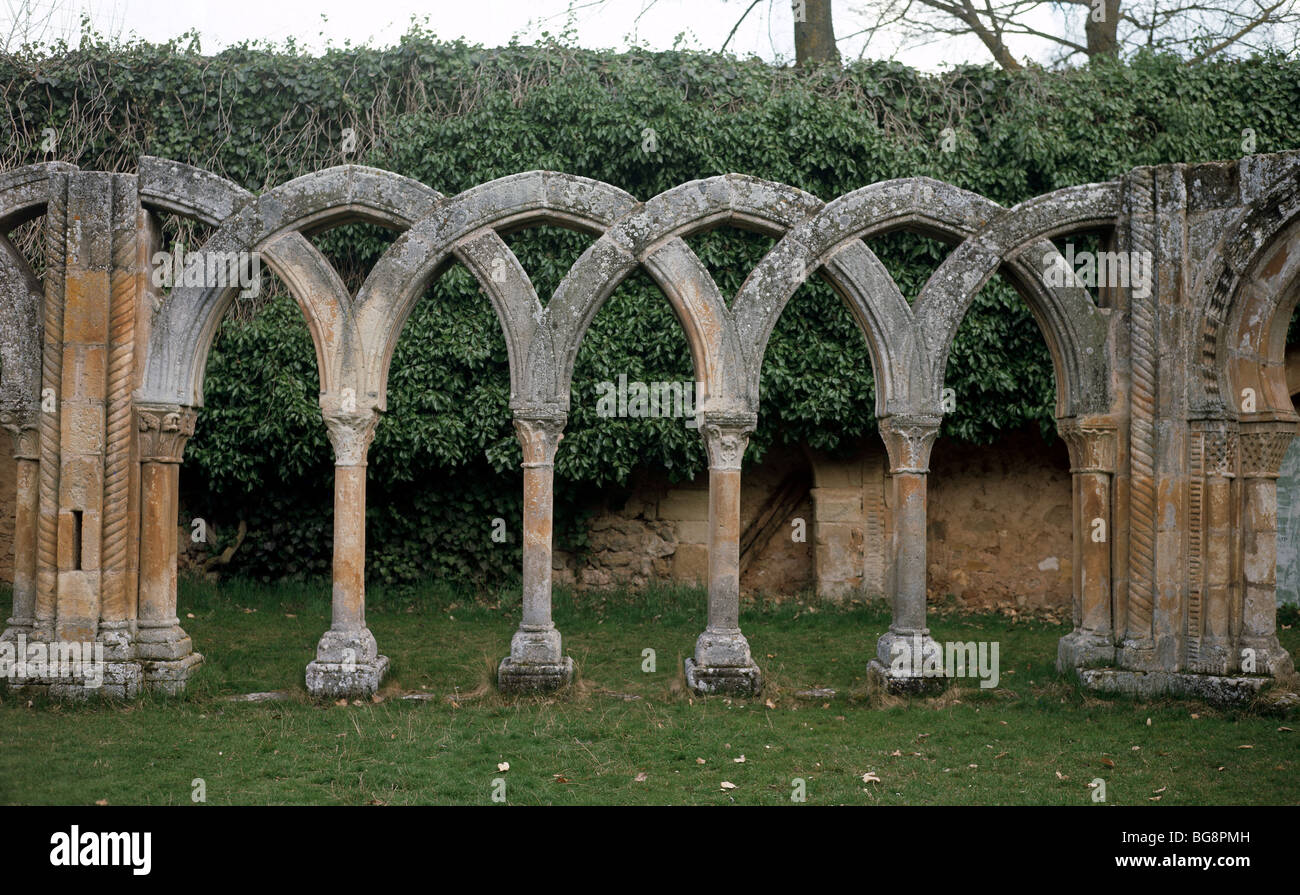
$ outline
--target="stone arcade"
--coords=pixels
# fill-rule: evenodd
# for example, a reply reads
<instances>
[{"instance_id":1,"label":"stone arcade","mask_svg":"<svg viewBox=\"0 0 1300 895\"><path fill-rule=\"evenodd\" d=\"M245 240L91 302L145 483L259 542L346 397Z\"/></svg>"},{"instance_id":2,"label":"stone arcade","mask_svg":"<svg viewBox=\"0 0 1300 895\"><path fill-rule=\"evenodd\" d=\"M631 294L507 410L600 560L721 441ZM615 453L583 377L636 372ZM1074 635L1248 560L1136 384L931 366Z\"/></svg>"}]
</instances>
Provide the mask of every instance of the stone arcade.
<instances>
[{"instance_id":1,"label":"stone arcade","mask_svg":"<svg viewBox=\"0 0 1300 895\"><path fill-rule=\"evenodd\" d=\"M551 615L553 462L565 428L574 360L588 324L620 282L642 265L671 302L689 343L699 387L696 416L709 458L708 621L685 672L698 692L754 693L762 679L739 623L740 464L757 419L763 353L780 313L807 275L827 278L853 312L869 345L894 498L888 589L894 622L875 647L869 672L891 690L922 689L926 681L890 669L892 644L926 642L927 480L930 450L943 417L942 387L949 346L977 291L998 271L1013 281L1037 318L1055 363L1058 429L1069 446L1073 480L1073 631L1060 641L1058 665L1101 691L1192 693L1227 702L1249 698L1270 681L1294 682L1293 662L1275 638L1276 476L1297 424L1284 374L1285 333L1300 291L1300 152L1223 163L1142 168L1114 181L1062 189L1009 208L927 177L872 184L828 203L784 185L731 174L688 183L643 202L604 183L551 172L512 175L450 197L392 173L350 165L307 175L256 197L211 173L145 156L134 175L92 172L55 162L0 174L0 233L42 217L47 271L40 282L7 238L0 237L0 422L12 435L18 485L14 609L3 638L103 644L105 693L178 692L201 660L177 616L177 488L184 450L201 407L208 347L240 284L157 286L149 266L160 247L159 214L178 214L215 228L202 252L260 258L288 285L302 309L316 347L323 419L336 456L332 622L305 677L315 697L362 696L378 688L388 664L365 622L366 455L385 404L388 369L404 323L432 276L453 257L474 273L500 319L509 355L512 411L524 458L523 614L498 677L502 689L558 689L574 675ZM573 228L596 236L545 307L500 233L540 223ZM683 239L722 224L757 230L779 240L729 302ZM1139 286L1102 286L1095 300L1079 283L1049 276L1063 264L1051 239L1100 232L1108 249L1153 262ZM306 236L357 219L403 231L354 297ZM863 240L900 228L945 240L953 250L910 305ZM35 677L12 683L76 696L90 685Z\"/></svg>"}]
</instances>

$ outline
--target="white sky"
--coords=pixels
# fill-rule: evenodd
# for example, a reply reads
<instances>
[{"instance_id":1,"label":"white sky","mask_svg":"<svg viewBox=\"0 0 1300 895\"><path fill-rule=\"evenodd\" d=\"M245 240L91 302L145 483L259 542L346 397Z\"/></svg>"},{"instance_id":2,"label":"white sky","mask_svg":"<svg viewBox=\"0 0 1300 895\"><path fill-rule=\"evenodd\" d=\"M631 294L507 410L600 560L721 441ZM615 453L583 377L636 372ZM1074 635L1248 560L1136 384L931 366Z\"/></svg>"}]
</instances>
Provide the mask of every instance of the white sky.
<instances>
[{"instance_id":1,"label":"white sky","mask_svg":"<svg viewBox=\"0 0 1300 895\"><path fill-rule=\"evenodd\" d=\"M212 52L246 39L295 40L312 52L350 40L354 44L390 45L408 29L413 16L425 21L426 28L442 39L460 38L490 47L504 45L516 34L524 44L533 42L543 31L564 32L572 5L577 44L592 49L625 49L630 41L656 49L671 49L681 34L684 47L717 51L750 0L522 0L281 0L0 0L0 29L7 33L17 7L36 7L50 21L45 35L75 38L83 12L105 34L164 41L193 29L201 34L203 51ZM756 54L769 61L793 58L792 13L789 0L759 0L728 47L741 55ZM925 70L936 70L958 62L989 62L987 51L972 37L897 53L892 43L867 48L867 58L895 58ZM865 17L855 11L862 0L835 0L835 29L842 38L863 27ZM864 50L862 37L842 39L839 47L846 58L856 58ZM1037 48L1026 45L1019 52L1034 52Z\"/></svg>"}]
</instances>

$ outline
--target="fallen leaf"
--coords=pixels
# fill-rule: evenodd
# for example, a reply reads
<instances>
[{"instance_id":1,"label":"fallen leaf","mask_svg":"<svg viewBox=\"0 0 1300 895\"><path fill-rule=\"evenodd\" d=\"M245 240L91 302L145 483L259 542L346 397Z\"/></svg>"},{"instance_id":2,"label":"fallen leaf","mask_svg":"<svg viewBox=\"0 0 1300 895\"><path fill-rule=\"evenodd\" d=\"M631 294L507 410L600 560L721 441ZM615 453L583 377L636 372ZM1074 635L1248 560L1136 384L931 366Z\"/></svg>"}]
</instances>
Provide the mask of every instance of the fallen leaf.
<instances>
[{"instance_id":1,"label":"fallen leaf","mask_svg":"<svg viewBox=\"0 0 1300 895\"><path fill-rule=\"evenodd\" d=\"M772 699L768 698L765 702L766 708L775 710L776 706Z\"/></svg>"},{"instance_id":2,"label":"fallen leaf","mask_svg":"<svg viewBox=\"0 0 1300 895\"><path fill-rule=\"evenodd\" d=\"M1158 795L1156 796L1151 797L1147 800L1152 801L1160 801L1163 797Z\"/></svg>"},{"instance_id":3,"label":"fallen leaf","mask_svg":"<svg viewBox=\"0 0 1300 895\"><path fill-rule=\"evenodd\" d=\"M109 802L105 799L99 799L94 803L98 806L107 806Z\"/></svg>"},{"instance_id":4,"label":"fallen leaf","mask_svg":"<svg viewBox=\"0 0 1300 895\"><path fill-rule=\"evenodd\" d=\"M1069 779L1069 777L1065 775L1058 771L1056 771L1055 774L1058 779L1063 781Z\"/></svg>"},{"instance_id":5,"label":"fallen leaf","mask_svg":"<svg viewBox=\"0 0 1300 895\"><path fill-rule=\"evenodd\" d=\"M1165 786L1153 791L1154 794L1159 794L1164 792L1167 790L1167 786Z\"/></svg>"},{"instance_id":6,"label":"fallen leaf","mask_svg":"<svg viewBox=\"0 0 1300 895\"><path fill-rule=\"evenodd\" d=\"M345 707L348 705L348 701L345 699L338 699L335 704L338 706Z\"/></svg>"},{"instance_id":7,"label":"fallen leaf","mask_svg":"<svg viewBox=\"0 0 1300 895\"><path fill-rule=\"evenodd\" d=\"M881 781L879 777L872 772L866 772L862 778L862 782L867 783L880 783Z\"/></svg>"},{"instance_id":8,"label":"fallen leaf","mask_svg":"<svg viewBox=\"0 0 1300 895\"><path fill-rule=\"evenodd\" d=\"M642 772L636 775L633 782L646 782L648 779L648 773Z\"/></svg>"},{"instance_id":9,"label":"fallen leaf","mask_svg":"<svg viewBox=\"0 0 1300 895\"><path fill-rule=\"evenodd\" d=\"M902 753L901 750L895 750L894 752L890 753L891 757L902 757Z\"/></svg>"},{"instance_id":10,"label":"fallen leaf","mask_svg":"<svg viewBox=\"0 0 1300 895\"><path fill-rule=\"evenodd\" d=\"M1278 728L1278 732L1292 732L1292 728L1286 726L1282 726Z\"/></svg>"},{"instance_id":11,"label":"fallen leaf","mask_svg":"<svg viewBox=\"0 0 1300 895\"><path fill-rule=\"evenodd\" d=\"M746 761L744 754L742 754L733 760L734 763L745 763Z\"/></svg>"},{"instance_id":12,"label":"fallen leaf","mask_svg":"<svg viewBox=\"0 0 1300 895\"><path fill-rule=\"evenodd\" d=\"M723 791L728 791L736 789L737 787L736 785L728 781L724 781L719 785Z\"/></svg>"},{"instance_id":13,"label":"fallen leaf","mask_svg":"<svg viewBox=\"0 0 1300 895\"><path fill-rule=\"evenodd\" d=\"M506 772L510 770L510 764L507 762L500 762L497 766L498 771L502 772Z\"/></svg>"},{"instance_id":14,"label":"fallen leaf","mask_svg":"<svg viewBox=\"0 0 1300 895\"><path fill-rule=\"evenodd\" d=\"M1237 748L1241 749L1253 749L1253 745L1242 745Z\"/></svg>"},{"instance_id":15,"label":"fallen leaf","mask_svg":"<svg viewBox=\"0 0 1300 895\"><path fill-rule=\"evenodd\" d=\"M1115 762L1108 758L1102 758L1099 763L1106 767L1111 768L1115 768Z\"/></svg>"},{"instance_id":16,"label":"fallen leaf","mask_svg":"<svg viewBox=\"0 0 1300 895\"><path fill-rule=\"evenodd\" d=\"M703 758L697 758L695 762L699 765L704 765L707 761Z\"/></svg>"},{"instance_id":17,"label":"fallen leaf","mask_svg":"<svg viewBox=\"0 0 1300 895\"><path fill-rule=\"evenodd\" d=\"M556 783L566 784L570 782L567 778L560 774L556 774L552 776Z\"/></svg>"},{"instance_id":18,"label":"fallen leaf","mask_svg":"<svg viewBox=\"0 0 1300 895\"><path fill-rule=\"evenodd\" d=\"M994 759L999 759L1006 756L1008 753L1004 751L994 756Z\"/></svg>"}]
</instances>

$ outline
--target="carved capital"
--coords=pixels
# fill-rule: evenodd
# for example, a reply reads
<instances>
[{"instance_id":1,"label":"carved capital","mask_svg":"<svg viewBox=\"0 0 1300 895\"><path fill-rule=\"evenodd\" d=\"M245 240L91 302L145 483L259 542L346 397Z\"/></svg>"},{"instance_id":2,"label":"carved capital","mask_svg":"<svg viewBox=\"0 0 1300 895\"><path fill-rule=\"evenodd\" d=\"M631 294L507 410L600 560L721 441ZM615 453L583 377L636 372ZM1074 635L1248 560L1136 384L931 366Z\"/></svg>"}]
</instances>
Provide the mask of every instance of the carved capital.
<instances>
[{"instance_id":1,"label":"carved capital","mask_svg":"<svg viewBox=\"0 0 1300 895\"><path fill-rule=\"evenodd\" d=\"M0 410L0 427L9 432L13 443L12 455L14 459L39 460L40 456L38 421L34 415L15 411Z\"/></svg>"},{"instance_id":2,"label":"carved capital","mask_svg":"<svg viewBox=\"0 0 1300 895\"><path fill-rule=\"evenodd\" d=\"M1224 418L1192 419L1191 433L1200 457L1200 470L1192 469L1193 474L1198 472L1209 478L1234 478L1236 473L1237 458L1239 451L1239 437L1235 422Z\"/></svg>"},{"instance_id":3,"label":"carved capital","mask_svg":"<svg viewBox=\"0 0 1300 895\"><path fill-rule=\"evenodd\" d=\"M553 466L554 460L568 417L561 412L543 414L531 413L527 415L516 415L513 422L523 453L523 468L544 468Z\"/></svg>"},{"instance_id":4,"label":"carved capital","mask_svg":"<svg viewBox=\"0 0 1300 895\"><path fill-rule=\"evenodd\" d=\"M726 415L715 413L705 413L701 427L701 432L704 439L711 469L740 469L749 438L756 427L756 416L747 414Z\"/></svg>"},{"instance_id":5,"label":"carved capital","mask_svg":"<svg viewBox=\"0 0 1300 895\"><path fill-rule=\"evenodd\" d=\"M1058 420L1058 431L1068 446L1072 473L1098 473L1113 474L1116 466L1117 427L1108 421L1069 418Z\"/></svg>"},{"instance_id":6,"label":"carved capital","mask_svg":"<svg viewBox=\"0 0 1300 895\"><path fill-rule=\"evenodd\" d=\"M358 467L367 465L368 451L373 441L379 418L378 412L372 409L347 412L336 410L323 411L323 417L334 452L336 467Z\"/></svg>"},{"instance_id":7,"label":"carved capital","mask_svg":"<svg viewBox=\"0 0 1300 895\"><path fill-rule=\"evenodd\" d=\"M1250 421L1242 420L1240 430L1241 475L1245 478L1264 478L1275 479L1279 476L1281 463L1288 447L1296 432L1296 421L1293 417Z\"/></svg>"},{"instance_id":8,"label":"carved capital","mask_svg":"<svg viewBox=\"0 0 1300 895\"><path fill-rule=\"evenodd\" d=\"M194 433L198 414L194 409L178 405L136 406L140 458L143 462L180 463L188 440Z\"/></svg>"},{"instance_id":9,"label":"carved capital","mask_svg":"<svg viewBox=\"0 0 1300 895\"><path fill-rule=\"evenodd\" d=\"M940 429L941 417L925 415L892 415L879 419L879 426L889 457L891 474L908 473L927 474L931 449Z\"/></svg>"}]
</instances>

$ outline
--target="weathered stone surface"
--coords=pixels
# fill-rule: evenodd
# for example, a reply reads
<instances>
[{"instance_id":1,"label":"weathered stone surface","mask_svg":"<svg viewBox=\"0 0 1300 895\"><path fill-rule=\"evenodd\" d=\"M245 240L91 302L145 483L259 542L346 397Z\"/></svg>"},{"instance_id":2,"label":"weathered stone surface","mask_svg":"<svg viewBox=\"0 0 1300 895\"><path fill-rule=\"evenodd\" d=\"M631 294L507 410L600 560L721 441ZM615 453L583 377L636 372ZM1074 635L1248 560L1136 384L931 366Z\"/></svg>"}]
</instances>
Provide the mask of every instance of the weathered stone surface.
<instances>
[{"instance_id":1,"label":"weathered stone surface","mask_svg":"<svg viewBox=\"0 0 1300 895\"><path fill-rule=\"evenodd\" d=\"M499 678L503 690L563 687L574 673L551 619L551 583L557 575L599 585L678 574L708 581L708 623L687 666L688 684L699 692L756 693L762 678L740 626L743 455L758 416L763 353L786 303L811 274L827 278L848 304L870 347L889 472L823 468L812 495L813 539L827 596L876 587L891 599L894 617L870 672L883 687L910 692L935 683L888 670L892 644L925 636L928 580L946 574L943 556L927 556L929 454L945 413L944 372L954 336L980 288L999 270L1016 283L1042 327L1057 373L1057 419L1071 452L1071 555L1030 556L1038 571L1070 578L1074 629L1061 643L1058 663L1101 690L1186 692L1231 702L1259 681L1290 679L1295 663L1276 640L1277 469L1297 426L1281 354L1300 263L1300 152L1223 163L1140 168L1112 182L1067 187L1008 208L926 177L872 184L827 203L791 187L732 173L682 184L643 202L600 182L544 170L511 175L448 198L408 178L353 165L312 173L255 196L212 174L165 160L143 158L137 175L83 172L65 165L32 166L0 175L0 222L6 229L44 213L47 268L39 282L7 241L0 239L0 424L13 436L15 471L15 610L2 636L102 642L109 656L111 692L179 691L200 659L176 616L177 481L186 441L193 431L210 343L235 290L229 282L180 286L164 296L147 275L160 234L152 211L184 215L216 228L202 251L262 254L299 301L318 352L322 413L336 456L332 622L306 675L313 696L367 696L378 687L387 664L365 625L365 455L384 405L391 355L413 306L435 272L455 257L478 279L500 320L509 353L512 409L524 454L524 614ZM591 321L618 284L640 266L657 282L680 319L702 389L695 416L709 456L709 487L599 528L610 563L577 571L554 553L551 535L554 462L569 408L573 364ZM544 304L498 232L537 223L579 228L599 237ZM404 230L354 297L306 235L356 219ZM777 241L729 303L685 239L722 223L761 231ZM958 243L910 305L862 239L905 227ZM1051 240L1110 230L1127 266L1112 256L1094 266L1122 279L1094 284L1057 276L1065 259ZM30 683L71 697L77 684Z\"/></svg>"}]
</instances>

